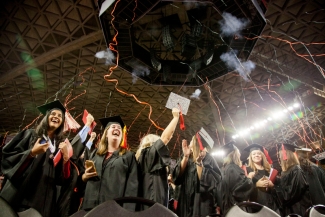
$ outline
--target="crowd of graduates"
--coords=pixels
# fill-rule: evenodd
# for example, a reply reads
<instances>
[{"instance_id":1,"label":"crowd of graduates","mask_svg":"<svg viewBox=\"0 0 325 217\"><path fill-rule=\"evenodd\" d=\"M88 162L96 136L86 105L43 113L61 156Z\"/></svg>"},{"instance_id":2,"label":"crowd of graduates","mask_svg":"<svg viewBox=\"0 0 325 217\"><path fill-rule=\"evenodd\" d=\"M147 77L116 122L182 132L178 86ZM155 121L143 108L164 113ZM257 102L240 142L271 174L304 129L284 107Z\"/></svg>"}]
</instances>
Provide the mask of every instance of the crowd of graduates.
<instances>
[{"instance_id":1,"label":"crowd of graduates","mask_svg":"<svg viewBox=\"0 0 325 217\"><path fill-rule=\"evenodd\" d=\"M272 166L272 161L264 147L254 143L243 150L248 157L243 164L240 151L233 141L219 148L224 152L220 168L215 158L209 153L211 145L198 131L190 140L182 139L182 154L172 167L169 150L167 146L172 137L178 122L180 111L176 108L172 109L171 120L161 135L149 134L142 138L136 153L129 150L126 141L126 127L121 117L117 116L100 119L104 129L102 137L97 144L93 144L96 134L90 131L94 118L90 113L86 118L85 125L72 140L66 141L63 131L66 116L64 107L58 100L38 107L45 116L35 129L27 129L20 132L2 148L1 170L4 179L1 185L0 196L17 213L35 210L43 217L62 217L76 214L83 216L97 206L109 200L124 197L139 197L153 201L167 207L181 217L196 217L216 214L225 215L235 204L245 201L256 202L267 207L282 216L294 213L302 216L311 205L325 204L325 176L324 167L312 163L309 159L310 150L286 143L277 145L277 155L282 170L277 176ZM132 211L146 210L148 206L139 206L133 203L124 203L123 208ZM324 163L325 159L319 159L319 164ZM86 142L88 133L91 138Z\"/></svg>"}]
</instances>

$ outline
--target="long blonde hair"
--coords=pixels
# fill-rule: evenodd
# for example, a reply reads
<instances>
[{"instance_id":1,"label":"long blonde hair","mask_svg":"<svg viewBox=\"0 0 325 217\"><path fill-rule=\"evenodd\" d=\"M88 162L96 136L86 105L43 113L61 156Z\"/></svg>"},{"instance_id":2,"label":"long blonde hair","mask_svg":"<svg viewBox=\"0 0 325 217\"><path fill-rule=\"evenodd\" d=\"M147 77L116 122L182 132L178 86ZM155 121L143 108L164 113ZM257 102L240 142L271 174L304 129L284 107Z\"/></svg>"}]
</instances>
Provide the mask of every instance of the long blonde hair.
<instances>
[{"instance_id":1,"label":"long blonde hair","mask_svg":"<svg viewBox=\"0 0 325 217\"><path fill-rule=\"evenodd\" d=\"M266 158L265 154L262 151L258 150L257 151L261 154L262 158L262 163L261 163L264 169L268 172L270 172L271 168L270 164L269 163ZM252 159L252 152L250 152L249 159L248 159L249 161L248 166L254 170L255 173L257 171L257 169Z\"/></svg>"},{"instance_id":2,"label":"long blonde hair","mask_svg":"<svg viewBox=\"0 0 325 217\"><path fill-rule=\"evenodd\" d=\"M110 127L110 126L105 129L100 141L98 144L98 148L97 153L99 155L106 155L108 152L108 145L107 132ZM120 156L126 153L126 149L122 148L119 148L119 154ZM122 138L121 141L119 145L120 146L123 140ZM123 139L123 135L122 133L122 137Z\"/></svg>"},{"instance_id":3,"label":"long blonde hair","mask_svg":"<svg viewBox=\"0 0 325 217\"><path fill-rule=\"evenodd\" d=\"M295 153L289 150L286 150L287 160L283 160L283 155L282 150L279 150L279 154L281 165L282 171L286 171L291 167L296 165L300 165L299 161Z\"/></svg>"},{"instance_id":4,"label":"long blonde hair","mask_svg":"<svg viewBox=\"0 0 325 217\"><path fill-rule=\"evenodd\" d=\"M141 141L137 151L135 155L136 159L138 160L140 156L142 151L144 148L152 146L154 142L155 142L161 138L157 135L153 134L149 134L147 135L141 139Z\"/></svg>"},{"instance_id":5,"label":"long blonde hair","mask_svg":"<svg viewBox=\"0 0 325 217\"><path fill-rule=\"evenodd\" d=\"M240 168L242 165L242 163L240 159L240 152L238 148L236 147L235 146L235 150L231 152L224 158L224 162L223 165L225 166L231 163L233 163L239 166Z\"/></svg>"}]
</instances>

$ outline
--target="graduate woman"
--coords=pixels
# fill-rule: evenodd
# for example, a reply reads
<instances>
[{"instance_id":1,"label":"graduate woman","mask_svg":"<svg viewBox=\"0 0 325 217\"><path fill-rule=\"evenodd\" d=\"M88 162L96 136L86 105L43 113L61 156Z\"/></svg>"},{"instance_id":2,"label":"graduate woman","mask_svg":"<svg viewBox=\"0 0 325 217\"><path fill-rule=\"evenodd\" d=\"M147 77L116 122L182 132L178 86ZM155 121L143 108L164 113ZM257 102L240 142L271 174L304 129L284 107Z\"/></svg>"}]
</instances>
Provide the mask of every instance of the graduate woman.
<instances>
[{"instance_id":1,"label":"graduate woman","mask_svg":"<svg viewBox=\"0 0 325 217\"><path fill-rule=\"evenodd\" d=\"M87 166L85 172L82 176L83 181L87 182L82 207L83 210L89 210L102 203L108 200L121 197L137 197L138 193L138 176L137 163L134 155L135 154L127 150L126 139L126 127L120 116L115 116L101 119L100 120L105 129L101 139L98 145L98 149L96 149L91 153L89 158L94 164L96 171L91 171L95 168ZM135 209L135 204L124 204L124 207L129 210L134 211Z\"/></svg>"},{"instance_id":2,"label":"graduate woman","mask_svg":"<svg viewBox=\"0 0 325 217\"><path fill-rule=\"evenodd\" d=\"M212 214L216 212L216 206L215 191L220 180L221 173L217 164L213 157L207 152L207 142L202 139L199 133L192 137L192 139L189 146L186 140L182 140L182 146L183 154L177 163L172 175L175 186L181 185L179 195L176 213L178 216L187 217L207 216L208 214Z\"/></svg>"},{"instance_id":3,"label":"graduate woman","mask_svg":"<svg viewBox=\"0 0 325 217\"><path fill-rule=\"evenodd\" d=\"M240 153L238 149L234 144L234 142L230 142L220 148L224 153L222 175L222 181L219 187L219 195L220 193L219 201L222 214L225 215L229 210L232 206L239 202L246 201L249 199L250 195L253 191L254 185L251 179L245 176L245 171L241 168L242 164L240 160Z\"/></svg>"},{"instance_id":4,"label":"graduate woman","mask_svg":"<svg viewBox=\"0 0 325 217\"><path fill-rule=\"evenodd\" d=\"M139 163L141 171L140 170L141 177L140 196L146 199L152 200L159 203L164 205L166 208L168 205L168 180L167 182L168 175L167 166L169 166L171 160L169 151L167 145L172 137L178 122L180 110L176 108L172 109L173 118L169 124L166 128L162 133L160 137L154 134L149 134L142 138L138 149L136 154L136 158Z\"/></svg>"},{"instance_id":5,"label":"graduate woman","mask_svg":"<svg viewBox=\"0 0 325 217\"><path fill-rule=\"evenodd\" d=\"M283 213L286 217L289 214L294 213L303 216L306 210L312 205L310 196L309 187L307 182L306 177L303 171L299 166L299 162L295 154L295 149L298 149L299 147L294 145L288 144L277 144L277 150L282 170L280 181L280 185L275 187L278 196L282 204Z\"/></svg>"},{"instance_id":6,"label":"graduate woman","mask_svg":"<svg viewBox=\"0 0 325 217\"><path fill-rule=\"evenodd\" d=\"M63 130L65 118L65 109L59 101L55 101L37 108L45 115L35 130L31 129L24 130L20 132L7 144L3 148L3 157L1 165L6 181L5 185L0 194L1 197L8 201L15 211L20 212L32 208L38 211L42 216L51 217L57 216L56 201L56 184L60 185L64 179L69 178L69 174L70 166L68 154L68 145L63 140ZM58 164L54 167L53 156L60 150L63 156Z\"/></svg>"},{"instance_id":7,"label":"graduate woman","mask_svg":"<svg viewBox=\"0 0 325 217\"><path fill-rule=\"evenodd\" d=\"M263 205L268 207L273 210L279 213L278 207L275 201L274 196L274 188L273 190L274 184L268 178L270 173L272 161L268 154L267 150L262 146L258 144L252 144L243 150L249 153L248 162L247 173L249 178L251 178L255 186L249 200L252 202L256 202Z\"/></svg>"},{"instance_id":8,"label":"graduate woman","mask_svg":"<svg viewBox=\"0 0 325 217\"><path fill-rule=\"evenodd\" d=\"M322 204L325 205L325 172L315 164L310 161L309 158L309 154L310 154L312 150L307 148L303 148L299 149L296 149L297 156L300 163L300 166L304 172L307 181L309 185L309 189L312 202L313 206L314 205Z\"/></svg>"}]
</instances>

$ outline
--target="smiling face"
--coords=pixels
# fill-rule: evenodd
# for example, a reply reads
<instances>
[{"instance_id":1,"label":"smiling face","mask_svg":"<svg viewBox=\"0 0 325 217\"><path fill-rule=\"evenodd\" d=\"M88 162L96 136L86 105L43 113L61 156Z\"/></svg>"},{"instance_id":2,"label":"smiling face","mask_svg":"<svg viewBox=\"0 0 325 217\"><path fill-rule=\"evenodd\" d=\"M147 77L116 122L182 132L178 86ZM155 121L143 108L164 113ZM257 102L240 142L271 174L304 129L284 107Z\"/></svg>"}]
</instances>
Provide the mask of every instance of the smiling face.
<instances>
[{"instance_id":1,"label":"smiling face","mask_svg":"<svg viewBox=\"0 0 325 217\"><path fill-rule=\"evenodd\" d=\"M121 124L114 123L112 124L111 124L107 130L107 132L106 136L109 144L115 146L117 144L118 146L121 142L123 133L122 134L122 129L120 125Z\"/></svg>"},{"instance_id":2,"label":"smiling face","mask_svg":"<svg viewBox=\"0 0 325 217\"><path fill-rule=\"evenodd\" d=\"M262 152L259 150L255 150L253 151L252 151L250 155L251 155L251 158L253 162L257 164L261 164L262 160Z\"/></svg>"},{"instance_id":3,"label":"smiling face","mask_svg":"<svg viewBox=\"0 0 325 217\"><path fill-rule=\"evenodd\" d=\"M48 117L48 123L49 129L53 130L53 131L59 128L63 122L63 116L62 111L57 109L53 109L50 113Z\"/></svg>"}]
</instances>

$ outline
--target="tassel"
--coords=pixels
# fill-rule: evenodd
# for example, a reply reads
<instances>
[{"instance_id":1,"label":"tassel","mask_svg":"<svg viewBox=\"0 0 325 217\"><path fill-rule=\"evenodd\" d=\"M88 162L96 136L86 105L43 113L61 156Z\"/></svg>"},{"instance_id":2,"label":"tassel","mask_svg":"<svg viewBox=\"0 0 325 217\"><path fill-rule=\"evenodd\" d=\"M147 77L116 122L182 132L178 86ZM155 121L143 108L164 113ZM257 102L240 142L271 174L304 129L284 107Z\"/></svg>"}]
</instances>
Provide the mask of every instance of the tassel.
<instances>
[{"instance_id":1,"label":"tassel","mask_svg":"<svg viewBox=\"0 0 325 217\"><path fill-rule=\"evenodd\" d=\"M273 162L270 156L269 155L268 151L263 147L263 151L266 157L268 162L270 163L268 164L273 164Z\"/></svg>"},{"instance_id":2,"label":"tassel","mask_svg":"<svg viewBox=\"0 0 325 217\"><path fill-rule=\"evenodd\" d=\"M199 134L197 131L196 136L196 137L198 141L200 149L200 151L203 151L204 147L203 147L201 139Z\"/></svg>"},{"instance_id":3,"label":"tassel","mask_svg":"<svg viewBox=\"0 0 325 217\"><path fill-rule=\"evenodd\" d=\"M80 127L80 125L78 123L71 115L67 110L65 113L64 131L65 132L71 130L74 132L76 132Z\"/></svg>"},{"instance_id":4,"label":"tassel","mask_svg":"<svg viewBox=\"0 0 325 217\"><path fill-rule=\"evenodd\" d=\"M245 176L248 176L247 169L245 164L243 164L241 168L244 170L245 174Z\"/></svg>"},{"instance_id":5,"label":"tassel","mask_svg":"<svg viewBox=\"0 0 325 217\"><path fill-rule=\"evenodd\" d=\"M184 117L183 117L181 105L178 103L179 108L180 112L179 116L180 122L180 128L183 132L185 130L185 126Z\"/></svg>"},{"instance_id":6,"label":"tassel","mask_svg":"<svg viewBox=\"0 0 325 217\"><path fill-rule=\"evenodd\" d=\"M282 154L283 160L287 160L287 156L286 151L283 144L282 145Z\"/></svg>"},{"instance_id":7,"label":"tassel","mask_svg":"<svg viewBox=\"0 0 325 217\"><path fill-rule=\"evenodd\" d=\"M127 132L126 127L125 125L122 132L123 134L123 136L122 141L120 147L126 149L128 149L127 140L127 134L126 130Z\"/></svg>"},{"instance_id":8,"label":"tassel","mask_svg":"<svg viewBox=\"0 0 325 217\"><path fill-rule=\"evenodd\" d=\"M184 119L182 112L180 110L180 128L183 132L185 130L185 126Z\"/></svg>"}]
</instances>

